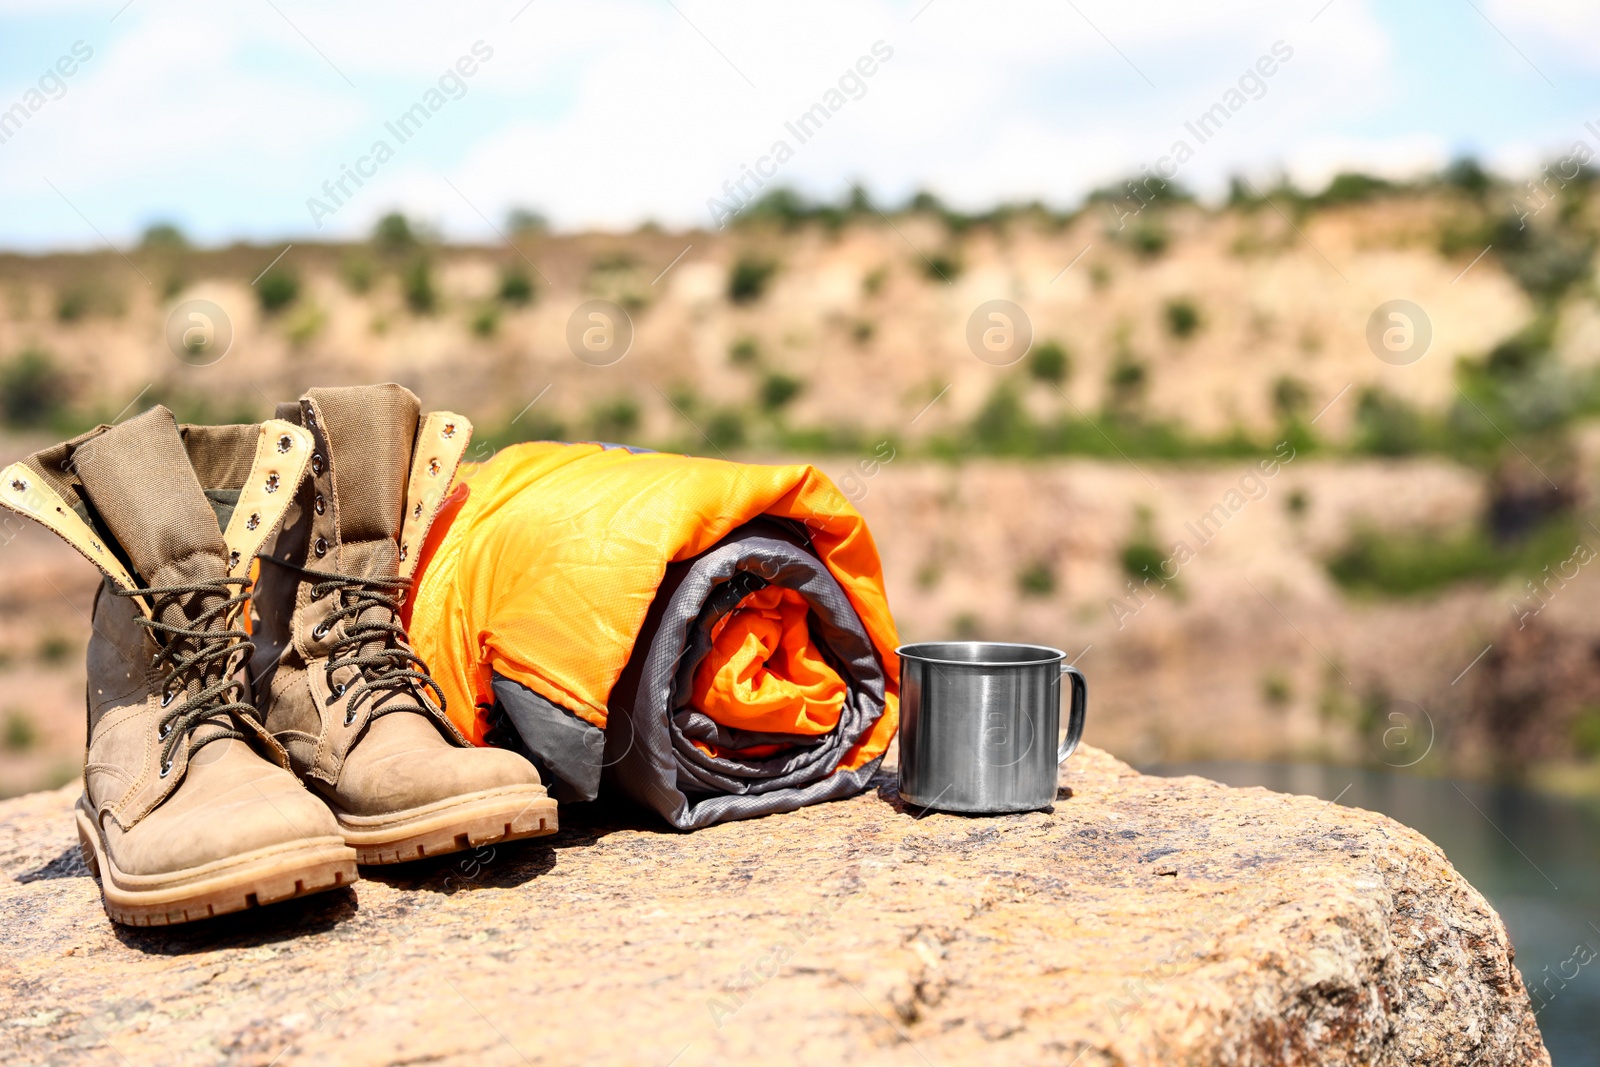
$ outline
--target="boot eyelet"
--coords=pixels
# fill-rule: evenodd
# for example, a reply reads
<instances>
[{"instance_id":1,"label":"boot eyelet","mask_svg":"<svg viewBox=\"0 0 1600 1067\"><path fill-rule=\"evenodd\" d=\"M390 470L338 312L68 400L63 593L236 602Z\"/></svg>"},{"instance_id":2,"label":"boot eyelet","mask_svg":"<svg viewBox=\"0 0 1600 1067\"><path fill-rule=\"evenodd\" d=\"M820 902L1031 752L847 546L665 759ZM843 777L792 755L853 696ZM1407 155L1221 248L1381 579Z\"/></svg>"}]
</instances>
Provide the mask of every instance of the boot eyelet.
<instances>
[{"instance_id":1,"label":"boot eyelet","mask_svg":"<svg viewBox=\"0 0 1600 1067\"><path fill-rule=\"evenodd\" d=\"M413 517L420 518L423 513L423 505L419 502L413 507Z\"/></svg>"},{"instance_id":2,"label":"boot eyelet","mask_svg":"<svg viewBox=\"0 0 1600 1067\"><path fill-rule=\"evenodd\" d=\"M321 475L325 468L325 461L323 456L319 453L313 453L311 460L311 466L312 470L315 475Z\"/></svg>"},{"instance_id":3,"label":"boot eyelet","mask_svg":"<svg viewBox=\"0 0 1600 1067\"><path fill-rule=\"evenodd\" d=\"M314 544L314 551L317 557L324 557L328 550L328 543L325 538L319 537Z\"/></svg>"},{"instance_id":4,"label":"boot eyelet","mask_svg":"<svg viewBox=\"0 0 1600 1067\"><path fill-rule=\"evenodd\" d=\"M171 734L174 725L169 721L161 723L158 732L158 740L164 740Z\"/></svg>"},{"instance_id":5,"label":"boot eyelet","mask_svg":"<svg viewBox=\"0 0 1600 1067\"><path fill-rule=\"evenodd\" d=\"M435 458L431 458L428 463L428 472L430 476L437 477L442 469L440 462Z\"/></svg>"},{"instance_id":6,"label":"boot eyelet","mask_svg":"<svg viewBox=\"0 0 1600 1067\"><path fill-rule=\"evenodd\" d=\"M442 429L442 437L446 439L450 439L454 437L457 429L455 422L447 422Z\"/></svg>"},{"instance_id":7,"label":"boot eyelet","mask_svg":"<svg viewBox=\"0 0 1600 1067\"><path fill-rule=\"evenodd\" d=\"M316 495L314 502L314 510L317 515L323 515L326 508L325 497L320 493Z\"/></svg>"},{"instance_id":8,"label":"boot eyelet","mask_svg":"<svg viewBox=\"0 0 1600 1067\"><path fill-rule=\"evenodd\" d=\"M175 694L169 691L163 694L160 705L163 709L169 706L175 698ZM164 738L165 733L161 734Z\"/></svg>"},{"instance_id":9,"label":"boot eyelet","mask_svg":"<svg viewBox=\"0 0 1600 1067\"><path fill-rule=\"evenodd\" d=\"M294 444L291 435L285 434L280 436L277 443L277 449L279 453L288 453Z\"/></svg>"},{"instance_id":10,"label":"boot eyelet","mask_svg":"<svg viewBox=\"0 0 1600 1067\"><path fill-rule=\"evenodd\" d=\"M281 481L280 476L276 473L270 473L265 484L265 492L269 494L276 493L280 487Z\"/></svg>"},{"instance_id":11,"label":"boot eyelet","mask_svg":"<svg viewBox=\"0 0 1600 1067\"><path fill-rule=\"evenodd\" d=\"M24 478L14 478L9 485L14 492L21 493L26 492L29 487L29 483Z\"/></svg>"},{"instance_id":12,"label":"boot eyelet","mask_svg":"<svg viewBox=\"0 0 1600 1067\"><path fill-rule=\"evenodd\" d=\"M246 523L246 530L253 531L259 527L261 519L260 513L252 513L249 517Z\"/></svg>"},{"instance_id":13,"label":"boot eyelet","mask_svg":"<svg viewBox=\"0 0 1600 1067\"><path fill-rule=\"evenodd\" d=\"M238 550L234 550L230 552L229 559L230 568L238 566L242 557Z\"/></svg>"},{"instance_id":14,"label":"boot eyelet","mask_svg":"<svg viewBox=\"0 0 1600 1067\"><path fill-rule=\"evenodd\" d=\"M402 562L406 561L408 554L408 545L404 543L401 544L399 552L399 560Z\"/></svg>"},{"instance_id":15,"label":"boot eyelet","mask_svg":"<svg viewBox=\"0 0 1600 1067\"><path fill-rule=\"evenodd\" d=\"M356 715L353 709L347 709L347 710L344 720L344 726L348 727L352 725L355 720Z\"/></svg>"},{"instance_id":16,"label":"boot eyelet","mask_svg":"<svg viewBox=\"0 0 1600 1067\"><path fill-rule=\"evenodd\" d=\"M316 627L313 632L314 639L319 640L327 636L330 628L328 622L325 620Z\"/></svg>"},{"instance_id":17,"label":"boot eyelet","mask_svg":"<svg viewBox=\"0 0 1600 1067\"><path fill-rule=\"evenodd\" d=\"M168 777L173 767L173 761L169 759L162 764L159 774L160 778L164 779Z\"/></svg>"}]
</instances>

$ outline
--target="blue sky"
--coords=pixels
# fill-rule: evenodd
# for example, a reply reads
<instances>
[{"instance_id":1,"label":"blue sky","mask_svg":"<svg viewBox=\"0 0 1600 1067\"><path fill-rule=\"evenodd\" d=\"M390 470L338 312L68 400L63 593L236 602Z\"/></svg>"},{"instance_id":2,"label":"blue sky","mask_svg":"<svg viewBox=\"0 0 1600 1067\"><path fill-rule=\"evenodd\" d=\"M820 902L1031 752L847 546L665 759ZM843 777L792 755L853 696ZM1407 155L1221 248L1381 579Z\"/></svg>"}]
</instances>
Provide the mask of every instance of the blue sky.
<instances>
[{"instance_id":1,"label":"blue sky","mask_svg":"<svg viewBox=\"0 0 1600 1067\"><path fill-rule=\"evenodd\" d=\"M0 247L75 248L132 241L151 220L173 220L199 241L333 238L365 233L379 214L398 207L459 238L488 239L511 206L533 207L564 228L712 224L712 200L784 139L793 152L766 182L831 197L855 180L889 203L925 186L964 208L1035 197L1068 206L1094 186L1153 164L1276 43L1293 54L1182 169L1182 181L1214 193L1237 171L1268 181L1284 170L1311 187L1345 168L1405 176L1469 151L1508 175L1526 171L1584 138L1600 151L1600 68L1600 5L1569 0L1228 0L1202 5L1177 0L981 3L974 0L861 0L778 7L709 0L343 5L336 10L295 0L249 0L229 7L151 0L0 2L0 112L38 102L39 79L75 49L92 51L0 145ZM404 145L384 127L426 96L476 44L491 55ZM844 77L849 94L817 135L800 145L784 125L828 97ZM321 187L361 161L381 139L394 151L358 188L348 180L336 206Z\"/></svg>"}]
</instances>

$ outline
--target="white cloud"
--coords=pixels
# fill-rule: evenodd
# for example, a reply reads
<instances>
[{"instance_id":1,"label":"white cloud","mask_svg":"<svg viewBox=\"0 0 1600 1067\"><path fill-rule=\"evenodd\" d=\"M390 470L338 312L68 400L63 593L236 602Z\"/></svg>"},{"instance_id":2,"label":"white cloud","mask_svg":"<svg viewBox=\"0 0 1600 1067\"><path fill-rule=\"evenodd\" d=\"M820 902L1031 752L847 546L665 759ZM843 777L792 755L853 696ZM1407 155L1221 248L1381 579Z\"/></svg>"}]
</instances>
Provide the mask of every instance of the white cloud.
<instances>
[{"instance_id":1,"label":"white cloud","mask_svg":"<svg viewBox=\"0 0 1600 1067\"><path fill-rule=\"evenodd\" d=\"M1484 0L1484 13L1498 31L1506 35L1514 47L1528 55L1533 64L1543 67L1539 56L1530 54L1529 50L1561 53L1589 64L1600 63L1600 7L1590 0Z\"/></svg>"},{"instance_id":2,"label":"white cloud","mask_svg":"<svg viewBox=\"0 0 1600 1067\"><path fill-rule=\"evenodd\" d=\"M583 5L404 2L373 10L275 0L288 21L269 5L135 4L111 24L103 5L76 7L12 0L0 8L34 27L56 19L63 48L79 35L94 41L96 60L0 154L0 193L16 208L0 220L0 242L40 245L88 238L84 224L42 182L50 176L110 235L123 240L155 214L177 217L206 239L311 232L305 202L479 38L495 50L462 100L452 102L319 234L363 232L378 213L399 204L462 235L487 236L489 227L445 182L446 177L496 222L512 204L540 207L565 226L627 226L649 216L673 224L706 225L706 203L880 39L895 53L814 139L799 149L775 181L832 196L856 178L888 200L925 185L967 207L1032 196L1069 204L1089 188L1151 164L1278 39L1295 57L1181 172L1183 182L1213 192L1235 171L1267 176L1285 165L1311 182L1349 166L1397 174L1444 161L1467 130L1479 130L1490 158L1524 158L1523 143L1568 119L1512 97L1494 114L1441 116L1432 99L1410 104L1418 82L1489 77L1473 56L1397 56L1392 20L1367 0L1285 5L1264 0L1111 2L983 4L975 0L826 0L799 8L705 0L601 0ZM1564 0L1496 1L1485 9L1508 34L1534 42L1597 24L1600 12ZM40 53L20 68L54 61Z\"/></svg>"}]
</instances>

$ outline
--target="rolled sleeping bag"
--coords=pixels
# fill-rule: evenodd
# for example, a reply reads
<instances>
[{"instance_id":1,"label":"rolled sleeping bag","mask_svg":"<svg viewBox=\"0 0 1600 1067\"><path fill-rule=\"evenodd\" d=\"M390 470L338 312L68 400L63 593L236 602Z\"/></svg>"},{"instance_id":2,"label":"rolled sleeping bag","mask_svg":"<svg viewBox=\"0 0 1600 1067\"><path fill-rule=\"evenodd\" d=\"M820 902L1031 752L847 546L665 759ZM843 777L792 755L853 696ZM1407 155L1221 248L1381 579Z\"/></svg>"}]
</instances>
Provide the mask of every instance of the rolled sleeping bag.
<instances>
[{"instance_id":1,"label":"rolled sleeping bag","mask_svg":"<svg viewBox=\"0 0 1600 1067\"><path fill-rule=\"evenodd\" d=\"M542 442L505 449L487 463L465 467L423 550L407 623L414 645L446 692L447 714L474 742L517 748L535 761L558 800L579 802L613 790L634 798L682 830L787 810L861 792L877 770L898 722L898 662L879 560L866 524L825 476L806 465L767 466L636 451L615 446Z\"/></svg>"}]
</instances>

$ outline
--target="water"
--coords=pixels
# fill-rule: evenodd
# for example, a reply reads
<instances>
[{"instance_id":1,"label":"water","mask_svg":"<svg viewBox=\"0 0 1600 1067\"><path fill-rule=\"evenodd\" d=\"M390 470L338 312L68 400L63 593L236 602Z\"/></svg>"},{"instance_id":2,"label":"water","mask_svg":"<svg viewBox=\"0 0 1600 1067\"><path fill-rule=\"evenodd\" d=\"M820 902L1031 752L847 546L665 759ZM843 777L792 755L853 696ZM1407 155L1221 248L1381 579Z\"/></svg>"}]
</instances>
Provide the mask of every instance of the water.
<instances>
[{"instance_id":1,"label":"water","mask_svg":"<svg viewBox=\"0 0 1600 1067\"><path fill-rule=\"evenodd\" d=\"M1543 1035L1556 1067L1589 1067L1600 1060L1600 801L1571 800L1507 786L1460 783L1395 773L1309 765L1198 762L1147 767L1149 773L1168 775L1196 774L1236 786L1260 786L1280 792L1309 795L1383 813L1421 832L1442 848L1454 866L1491 902L1505 922L1516 949L1516 961L1532 997Z\"/></svg>"}]
</instances>

